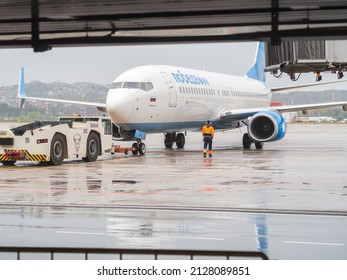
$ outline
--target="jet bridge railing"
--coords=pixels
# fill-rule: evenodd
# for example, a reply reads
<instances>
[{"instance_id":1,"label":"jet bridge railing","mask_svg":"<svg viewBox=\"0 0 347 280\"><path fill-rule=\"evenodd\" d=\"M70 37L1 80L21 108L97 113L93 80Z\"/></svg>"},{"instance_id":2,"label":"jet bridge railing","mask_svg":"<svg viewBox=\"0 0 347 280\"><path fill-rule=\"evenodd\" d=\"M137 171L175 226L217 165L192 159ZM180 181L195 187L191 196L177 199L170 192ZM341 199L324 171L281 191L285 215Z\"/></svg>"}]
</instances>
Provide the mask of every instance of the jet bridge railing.
<instances>
[{"instance_id":1,"label":"jet bridge railing","mask_svg":"<svg viewBox=\"0 0 347 280\"><path fill-rule=\"evenodd\" d=\"M135 256L138 259L142 259L140 256L156 260L164 259L168 257L171 259L188 259L192 260L203 259L218 259L222 260L237 259L252 259L269 260L268 256L264 253L259 251L219 251L197 250L177 250L155 249L136 249L92 248L87 248L41 247L0 247L0 254L3 258L7 256L6 254L15 253L17 260L30 259L24 254L49 254L49 257L52 261L56 259L57 254L64 254L65 259L69 259L66 254L70 256L79 256L83 255L83 260L91 260L93 255L114 256L116 260L118 256L119 260L130 259L134 259Z\"/></svg>"}]
</instances>

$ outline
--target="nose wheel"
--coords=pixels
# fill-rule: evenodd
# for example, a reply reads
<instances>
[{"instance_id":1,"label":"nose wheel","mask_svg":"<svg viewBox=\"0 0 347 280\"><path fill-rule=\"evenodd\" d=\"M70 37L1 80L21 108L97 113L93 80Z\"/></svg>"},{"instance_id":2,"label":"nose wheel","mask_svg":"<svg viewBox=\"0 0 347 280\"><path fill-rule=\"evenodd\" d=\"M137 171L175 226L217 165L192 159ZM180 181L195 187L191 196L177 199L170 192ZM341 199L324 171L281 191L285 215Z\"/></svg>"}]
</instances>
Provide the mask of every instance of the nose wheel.
<instances>
[{"instance_id":1,"label":"nose wheel","mask_svg":"<svg viewBox=\"0 0 347 280\"><path fill-rule=\"evenodd\" d=\"M145 143L139 143L139 153L140 155L144 155L146 152L146 147Z\"/></svg>"},{"instance_id":2,"label":"nose wheel","mask_svg":"<svg viewBox=\"0 0 347 280\"><path fill-rule=\"evenodd\" d=\"M146 147L145 143L139 142L137 142L132 144L132 154L135 155L139 154L141 155L145 155L146 151Z\"/></svg>"}]
</instances>

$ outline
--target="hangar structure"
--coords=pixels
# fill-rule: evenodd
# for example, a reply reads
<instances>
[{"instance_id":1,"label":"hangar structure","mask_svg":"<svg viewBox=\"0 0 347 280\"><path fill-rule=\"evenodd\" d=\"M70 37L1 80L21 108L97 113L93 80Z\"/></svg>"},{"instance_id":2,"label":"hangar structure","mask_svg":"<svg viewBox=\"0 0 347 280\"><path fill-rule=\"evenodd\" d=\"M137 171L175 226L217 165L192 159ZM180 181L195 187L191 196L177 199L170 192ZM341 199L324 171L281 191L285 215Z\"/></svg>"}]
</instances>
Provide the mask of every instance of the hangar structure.
<instances>
[{"instance_id":1,"label":"hangar structure","mask_svg":"<svg viewBox=\"0 0 347 280\"><path fill-rule=\"evenodd\" d=\"M259 40L266 41L273 45L277 45L282 41L288 41L306 39L345 39L347 35L347 0L244 0L240 1L222 0L70 0L0 0L0 48L27 47L33 48L34 52L43 52L54 47L67 46L140 44L180 43L197 42L221 42Z\"/></svg>"}]
</instances>

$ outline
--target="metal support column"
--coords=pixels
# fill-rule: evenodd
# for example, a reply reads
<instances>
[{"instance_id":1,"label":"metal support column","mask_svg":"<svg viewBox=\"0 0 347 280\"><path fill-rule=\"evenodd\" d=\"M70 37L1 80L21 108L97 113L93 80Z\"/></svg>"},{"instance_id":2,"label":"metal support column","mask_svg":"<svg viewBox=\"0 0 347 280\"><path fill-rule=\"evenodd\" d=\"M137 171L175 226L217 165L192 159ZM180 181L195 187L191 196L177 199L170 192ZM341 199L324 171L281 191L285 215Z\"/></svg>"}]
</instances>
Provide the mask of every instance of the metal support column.
<instances>
[{"instance_id":1,"label":"metal support column","mask_svg":"<svg viewBox=\"0 0 347 280\"><path fill-rule=\"evenodd\" d=\"M279 4L278 0L272 0L271 25L272 30L271 35L271 45L279 45L280 43L280 38L278 32L279 16L278 11L279 13Z\"/></svg>"},{"instance_id":2,"label":"metal support column","mask_svg":"<svg viewBox=\"0 0 347 280\"><path fill-rule=\"evenodd\" d=\"M31 0L31 37L32 35L31 41L34 52L43 52L51 49L51 46L44 45L40 44L39 23L39 5L38 0Z\"/></svg>"}]
</instances>

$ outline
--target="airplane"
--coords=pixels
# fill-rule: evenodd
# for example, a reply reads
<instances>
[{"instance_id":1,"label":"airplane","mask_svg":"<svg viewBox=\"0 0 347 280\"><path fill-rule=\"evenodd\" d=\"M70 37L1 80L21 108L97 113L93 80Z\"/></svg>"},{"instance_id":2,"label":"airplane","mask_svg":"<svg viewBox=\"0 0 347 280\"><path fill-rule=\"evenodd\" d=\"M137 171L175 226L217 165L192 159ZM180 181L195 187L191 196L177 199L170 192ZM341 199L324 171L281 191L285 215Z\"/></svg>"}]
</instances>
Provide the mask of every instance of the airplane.
<instances>
[{"instance_id":1,"label":"airplane","mask_svg":"<svg viewBox=\"0 0 347 280\"><path fill-rule=\"evenodd\" d=\"M343 110L347 112L347 101L326 103L280 106L270 107L272 92L339 82L340 81L291 86L273 89L265 82L265 64L264 43L259 41L253 65L247 73L242 77L166 65L149 65L136 67L125 72L116 78L110 88L105 103L100 103L31 97L26 96L24 84L24 68L21 69L18 96L21 100L21 107L26 99L76 104L95 107L102 112L107 112L115 126L114 136L119 140L135 140L133 146L141 155L146 153L145 138L148 133L164 133L164 144L166 148L172 148L175 142L178 148L185 148L185 131L200 131L206 120L210 120L216 130L231 130L247 125L247 133L243 134L242 144L244 149L250 149L254 142L256 149L262 149L264 142L276 141L282 139L286 133L286 123L281 113L286 112L303 111L341 106Z\"/></svg>"}]
</instances>

